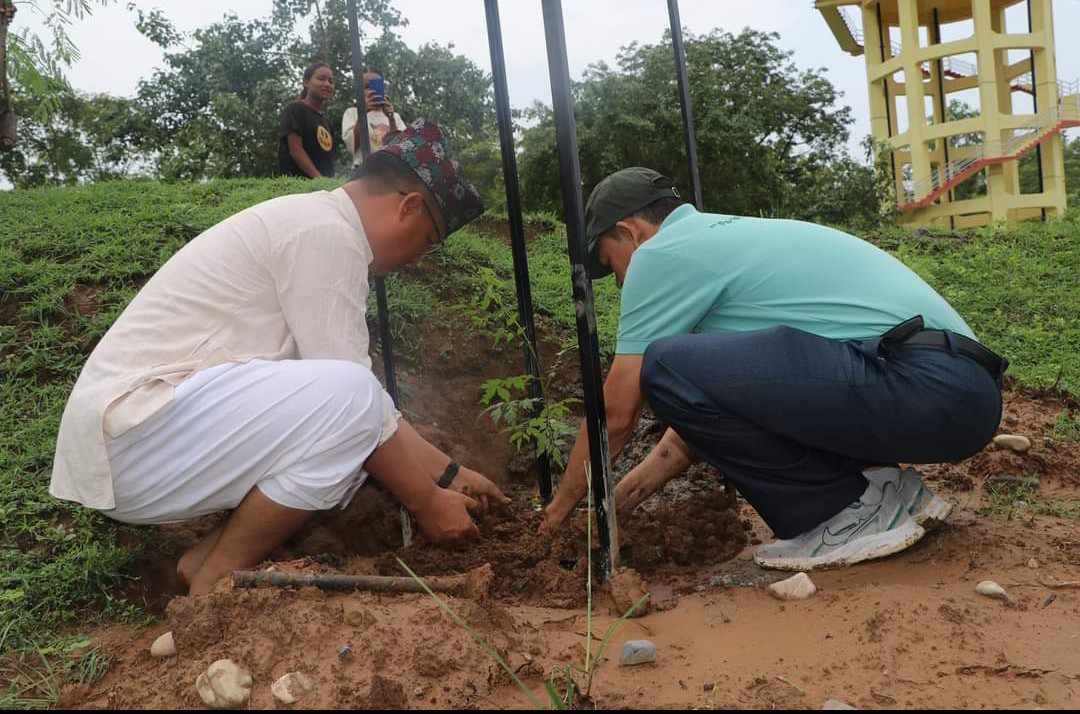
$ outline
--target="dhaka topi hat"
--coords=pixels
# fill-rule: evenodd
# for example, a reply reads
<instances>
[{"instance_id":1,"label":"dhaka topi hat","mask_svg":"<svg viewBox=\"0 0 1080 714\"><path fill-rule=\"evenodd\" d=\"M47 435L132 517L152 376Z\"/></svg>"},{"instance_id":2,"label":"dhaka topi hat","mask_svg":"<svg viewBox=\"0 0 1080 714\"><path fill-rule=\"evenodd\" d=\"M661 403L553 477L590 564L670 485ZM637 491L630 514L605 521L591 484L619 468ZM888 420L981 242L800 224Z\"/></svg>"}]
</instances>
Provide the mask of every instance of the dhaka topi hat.
<instances>
[{"instance_id":1,"label":"dhaka topi hat","mask_svg":"<svg viewBox=\"0 0 1080 714\"><path fill-rule=\"evenodd\" d=\"M464 178L459 162L451 158L447 140L442 130L435 122L424 119L418 119L403 131L392 136L378 152L392 155L405 163L421 180L438 204L446 224L446 237L483 213L484 207L477 189Z\"/></svg>"}]
</instances>

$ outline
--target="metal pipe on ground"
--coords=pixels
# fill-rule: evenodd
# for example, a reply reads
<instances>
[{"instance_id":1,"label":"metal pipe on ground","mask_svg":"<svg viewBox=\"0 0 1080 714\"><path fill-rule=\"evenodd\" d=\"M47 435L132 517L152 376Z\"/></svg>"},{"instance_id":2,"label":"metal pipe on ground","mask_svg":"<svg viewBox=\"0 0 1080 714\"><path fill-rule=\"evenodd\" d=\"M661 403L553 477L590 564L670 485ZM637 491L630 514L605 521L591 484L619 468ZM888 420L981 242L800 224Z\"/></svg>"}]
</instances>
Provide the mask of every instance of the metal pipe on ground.
<instances>
[{"instance_id":1,"label":"metal pipe on ground","mask_svg":"<svg viewBox=\"0 0 1080 714\"><path fill-rule=\"evenodd\" d=\"M348 21L351 38L351 62L357 106L357 124L360 135L359 149L362 156L370 155L371 147L367 118L364 85L364 71L359 33L359 24L356 0L347 0ZM377 300L380 341L384 367L384 378L387 391L396 405L400 408L400 403L393 357L393 347L389 319L389 310L384 277L376 276L374 280ZM410 513L401 505L400 512L401 527L404 545L409 546L412 541L412 527Z\"/></svg>"},{"instance_id":2,"label":"metal pipe on ground","mask_svg":"<svg viewBox=\"0 0 1080 714\"><path fill-rule=\"evenodd\" d=\"M525 368L530 376L529 397L535 400L534 416L540 412L543 406L540 365L535 333L534 314L529 278L528 263L512 122L508 91L498 0L485 0L486 20L492 69L504 180L512 250L519 322L524 332L524 347ZM550 503L552 495L551 465L543 455L537 459L538 471L538 490L544 504Z\"/></svg>"},{"instance_id":3,"label":"metal pipe on ground","mask_svg":"<svg viewBox=\"0 0 1080 714\"><path fill-rule=\"evenodd\" d=\"M691 99L689 92L685 50L682 36L678 0L668 0L668 5L677 80L679 89L686 148L695 206L698 210L703 210L703 197L699 169L696 136Z\"/></svg>"},{"instance_id":4,"label":"metal pipe on ground","mask_svg":"<svg viewBox=\"0 0 1080 714\"><path fill-rule=\"evenodd\" d=\"M366 575L344 575L274 571L232 571L232 585L238 588L252 588L265 586L278 587L313 587L330 591L363 591L393 593L425 593L424 587L411 577L401 577ZM488 563L461 575L425 578L424 582L431 591L479 599L487 596L494 576L492 568Z\"/></svg>"},{"instance_id":5,"label":"metal pipe on ground","mask_svg":"<svg viewBox=\"0 0 1080 714\"><path fill-rule=\"evenodd\" d=\"M582 187L561 0L542 0L544 26L555 121L561 189L570 261L578 340L590 452L591 477L602 555L601 578L606 581L618 566L618 529L614 503L614 491L609 459L609 449L591 280L585 267L586 247Z\"/></svg>"}]
</instances>

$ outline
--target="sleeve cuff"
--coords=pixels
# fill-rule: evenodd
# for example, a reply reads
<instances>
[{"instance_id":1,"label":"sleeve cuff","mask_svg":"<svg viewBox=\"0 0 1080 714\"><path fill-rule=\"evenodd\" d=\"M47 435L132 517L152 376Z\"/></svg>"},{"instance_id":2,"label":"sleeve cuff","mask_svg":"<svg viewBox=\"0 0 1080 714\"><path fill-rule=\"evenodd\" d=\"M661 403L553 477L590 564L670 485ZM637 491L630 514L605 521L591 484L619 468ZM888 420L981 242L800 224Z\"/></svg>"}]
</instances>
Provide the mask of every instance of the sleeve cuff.
<instances>
[{"instance_id":1,"label":"sleeve cuff","mask_svg":"<svg viewBox=\"0 0 1080 714\"><path fill-rule=\"evenodd\" d=\"M651 342L646 340L618 340L615 352L618 355L622 354L633 355L639 355L644 354Z\"/></svg>"}]
</instances>

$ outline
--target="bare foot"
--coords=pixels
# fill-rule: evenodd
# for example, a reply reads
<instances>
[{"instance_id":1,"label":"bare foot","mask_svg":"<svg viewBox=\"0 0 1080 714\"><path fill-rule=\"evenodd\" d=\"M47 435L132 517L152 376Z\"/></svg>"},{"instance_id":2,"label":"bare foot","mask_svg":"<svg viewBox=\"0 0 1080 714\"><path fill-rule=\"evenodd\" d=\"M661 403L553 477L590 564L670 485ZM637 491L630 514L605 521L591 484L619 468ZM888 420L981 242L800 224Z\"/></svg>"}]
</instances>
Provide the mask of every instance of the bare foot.
<instances>
[{"instance_id":1,"label":"bare foot","mask_svg":"<svg viewBox=\"0 0 1080 714\"><path fill-rule=\"evenodd\" d=\"M274 502L261 493L258 488L253 488L230 516L211 543L209 537L182 557L179 569L198 563L198 567L193 571L189 570L189 594L195 596L213 592L218 581L226 577L234 570L250 567L259 563L273 550L299 530L301 526L311 518L314 512L284 507ZM192 557L185 563L188 554Z\"/></svg>"},{"instance_id":2,"label":"bare foot","mask_svg":"<svg viewBox=\"0 0 1080 714\"><path fill-rule=\"evenodd\" d=\"M190 587L196 575L221 535L224 525L220 525L214 529L182 555L178 562L176 570L178 576L184 584Z\"/></svg>"}]
</instances>

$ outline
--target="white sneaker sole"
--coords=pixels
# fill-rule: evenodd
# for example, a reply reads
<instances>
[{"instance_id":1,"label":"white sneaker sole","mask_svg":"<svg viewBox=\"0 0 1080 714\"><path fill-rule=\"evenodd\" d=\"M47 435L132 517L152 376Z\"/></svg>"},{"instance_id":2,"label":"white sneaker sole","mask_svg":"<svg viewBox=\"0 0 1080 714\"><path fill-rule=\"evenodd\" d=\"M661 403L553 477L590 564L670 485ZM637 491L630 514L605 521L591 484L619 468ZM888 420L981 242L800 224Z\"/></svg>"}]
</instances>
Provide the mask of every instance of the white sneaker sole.
<instances>
[{"instance_id":1,"label":"white sneaker sole","mask_svg":"<svg viewBox=\"0 0 1080 714\"><path fill-rule=\"evenodd\" d=\"M943 525L953 509L953 505L937 496L933 495L930 501L917 513L912 516L915 522L926 530L933 530Z\"/></svg>"},{"instance_id":2,"label":"white sneaker sole","mask_svg":"<svg viewBox=\"0 0 1080 714\"><path fill-rule=\"evenodd\" d=\"M823 555L814 557L763 557L756 553L754 559L759 566L769 569L792 571L808 571L818 569L845 567L856 563L888 556L906 549L922 538L927 531L913 520L907 519L904 523L891 530L871 536L856 539Z\"/></svg>"}]
</instances>

